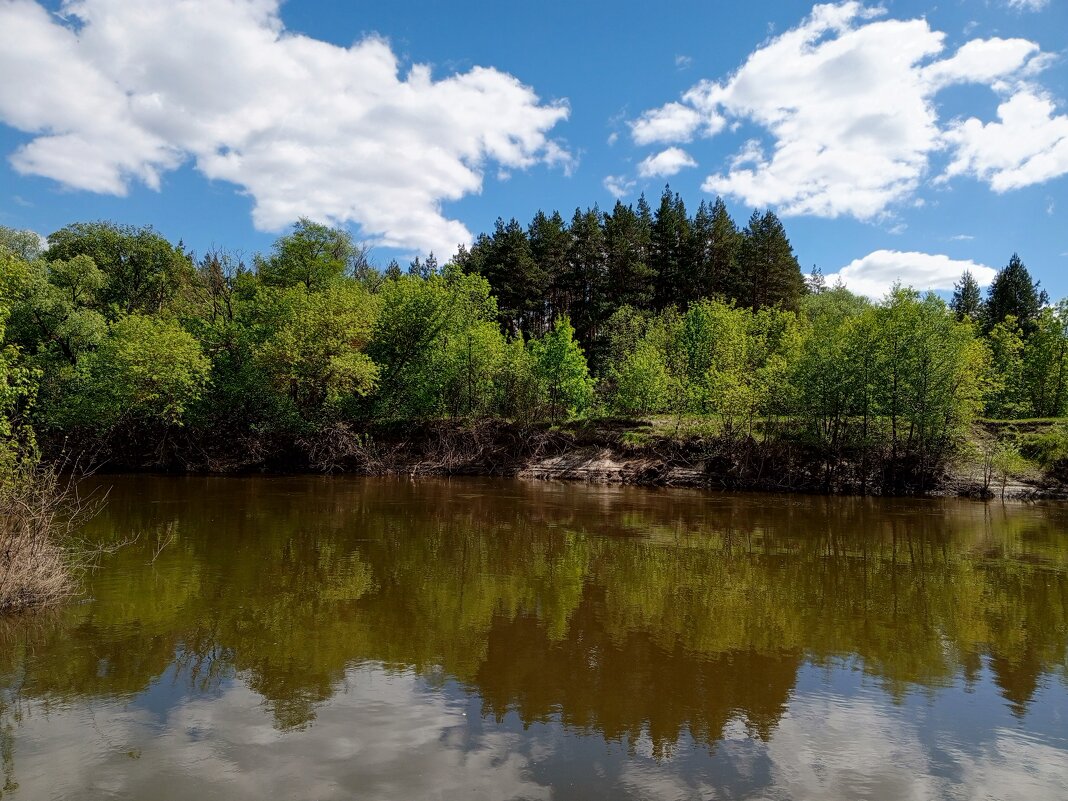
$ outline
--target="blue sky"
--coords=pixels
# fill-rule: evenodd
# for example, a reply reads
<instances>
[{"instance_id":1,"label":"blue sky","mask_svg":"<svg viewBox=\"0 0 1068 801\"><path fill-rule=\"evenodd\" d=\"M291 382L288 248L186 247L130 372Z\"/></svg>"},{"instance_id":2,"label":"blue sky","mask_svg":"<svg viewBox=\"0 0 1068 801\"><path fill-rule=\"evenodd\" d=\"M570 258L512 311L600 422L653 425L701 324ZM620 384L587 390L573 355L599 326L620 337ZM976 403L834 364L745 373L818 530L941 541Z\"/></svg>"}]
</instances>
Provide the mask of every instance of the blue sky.
<instances>
[{"instance_id":1,"label":"blue sky","mask_svg":"<svg viewBox=\"0 0 1068 801\"><path fill-rule=\"evenodd\" d=\"M877 295L894 279L945 290L964 266L986 279L1016 251L1055 297L1068 295L1068 6L1065 0L952 0L943 4L669 3L606 2L515 4L300 2L217 0L133 4L123 0L81 0L64 4L0 0L0 224L47 233L71 221L103 218L155 227L200 252L213 245L250 253L266 249L290 221L303 214L347 227L374 245L377 259L437 249L491 228L497 215L527 222L536 211L634 201L643 190L654 204L667 181L692 207L721 193L741 224L756 207L780 212L802 264L840 275L855 290Z\"/></svg>"}]
</instances>

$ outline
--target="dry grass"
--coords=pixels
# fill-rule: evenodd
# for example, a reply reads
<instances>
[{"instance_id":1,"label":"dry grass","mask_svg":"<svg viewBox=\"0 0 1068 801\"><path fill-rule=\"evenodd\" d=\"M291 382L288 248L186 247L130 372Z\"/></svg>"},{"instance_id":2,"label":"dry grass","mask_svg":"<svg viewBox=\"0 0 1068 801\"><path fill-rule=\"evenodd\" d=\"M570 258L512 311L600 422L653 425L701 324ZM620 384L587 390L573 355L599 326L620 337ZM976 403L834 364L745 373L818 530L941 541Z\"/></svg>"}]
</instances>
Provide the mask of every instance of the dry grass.
<instances>
[{"instance_id":1,"label":"dry grass","mask_svg":"<svg viewBox=\"0 0 1068 801\"><path fill-rule=\"evenodd\" d=\"M101 507L103 497L82 497L74 474L65 473L57 466L26 468L0 482L0 614L57 604L69 598L76 591L78 575L93 563L99 552L76 539L76 531Z\"/></svg>"}]
</instances>

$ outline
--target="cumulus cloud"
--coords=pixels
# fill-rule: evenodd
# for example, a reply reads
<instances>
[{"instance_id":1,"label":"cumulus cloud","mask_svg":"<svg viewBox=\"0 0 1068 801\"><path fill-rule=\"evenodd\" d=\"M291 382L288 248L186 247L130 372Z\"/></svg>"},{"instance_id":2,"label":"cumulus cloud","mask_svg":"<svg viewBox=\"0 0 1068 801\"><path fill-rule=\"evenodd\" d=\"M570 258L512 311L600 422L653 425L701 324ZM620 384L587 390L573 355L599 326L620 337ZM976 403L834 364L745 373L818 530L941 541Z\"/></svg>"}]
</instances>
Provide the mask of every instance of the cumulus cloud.
<instances>
[{"instance_id":1,"label":"cumulus cloud","mask_svg":"<svg viewBox=\"0 0 1068 801\"><path fill-rule=\"evenodd\" d=\"M987 285L992 281L997 271L990 267L968 260L953 259L945 255L887 250L879 250L853 261L838 272L827 276L828 283L842 282L851 291L876 299L884 297L896 282L923 292L929 290L944 291L951 290L964 271L969 271L980 285Z\"/></svg>"},{"instance_id":2,"label":"cumulus cloud","mask_svg":"<svg viewBox=\"0 0 1068 801\"><path fill-rule=\"evenodd\" d=\"M163 799L216 796L231 799L296 798L334 799L501 798L549 799L552 791L531 778L529 759L519 752L520 736L498 730L470 731L462 703L427 689L424 681L408 672L398 673L373 664L346 670L344 689L318 709L315 723L304 731L279 732L258 695L238 681L226 685L218 695L194 696L179 700L161 716L142 705L102 701L96 708L100 728L94 723L95 736L86 734L84 705L55 709L56 714L27 715L17 734L20 748L15 774L26 797L118 797ZM180 776L178 781L161 781L161 776Z\"/></svg>"},{"instance_id":3,"label":"cumulus cloud","mask_svg":"<svg viewBox=\"0 0 1068 801\"><path fill-rule=\"evenodd\" d=\"M955 123L945 137L955 147L955 155L946 171L948 176L970 174L988 182L996 192L1003 192L1043 182L1068 173L1068 115L1056 113L1054 101L1047 95L1025 88L1013 95L997 108L998 121L985 124L975 118Z\"/></svg>"},{"instance_id":4,"label":"cumulus cloud","mask_svg":"<svg viewBox=\"0 0 1068 801\"><path fill-rule=\"evenodd\" d=\"M632 137L637 144L644 145L660 142L689 142L702 123L702 116L696 109L673 101L659 108L646 111L636 120L630 123Z\"/></svg>"},{"instance_id":5,"label":"cumulus cloud","mask_svg":"<svg viewBox=\"0 0 1068 801\"><path fill-rule=\"evenodd\" d=\"M603 183L604 188L612 195L617 198L621 198L629 194L635 185L634 181L628 179L624 176L609 175L604 178Z\"/></svg>"},{"instance_id":6,"label":"cumulus cloud","mask_svg":"<svg viewBox=\"0 0 1068 801\"><path fill-rule=\"evenodd\" d=\"M901 20L884 18L885 10L853 2L817 5L800 25L772 39L754 51L734 74L722 81L700 81L677 100L645 112L630 124L635 144L689 142L698 134L707 136L747 125L762 131L764 141L751 138L723 172L706 177L704 191L730 195L754 206L777 206L783 214L808 214L826 217L849 215L866 221L886 214L888 208L911 197L926 176L932 155L948 146L963 147L961 138L946 137L946 127L940 123L935 97L944 88L965 82L986 85L1003 94L1018 91L1049 62L1034 43L1023 39L975 39L947 55L944 33L932 29L926 19ZM1059 129L1058 121L1048 118L1046 136L1021 156L1051 158L1048 139ZM986 160L969 157L954 168L957 174L985 168ZM1028 170L1028 180L1043 180L1055 171ZM975 122L958 125L970 132ZM1031 120L1042 111L1031 109Z\"/></svg>"},{"instance_id":7,"label":"cumulus cloud","mask_svg":"<svg viewBox=\"0 0 1068 801\"><path fill-rule=\"evenodd\" d=\"M565 103L546 103L513 76L485 66L435 80L428 65L413 65L405 74L387 41L371 36L344 48L285 30L276 0L187 0L181 3L131 3L124 0L67 0L57 16L32 0L0 0L0 121L34 136L10 157L17 172L49 177L71 188L122 196L134 181L159 189L163 174L190 160L206 177L234 183L254 200L253 221L260 230L279 230L303 215L335 224L358 223L367 238L383 245L447 252L471 237L465 226L443 214L441 204L480 190L488 163L506 171L546 163L571 168L571 156L548 133L569 114Z\"/></svg>"},{"instance_id":8,"label":"cumulus cloud","mask_svg":"<svg viewBox=\"0 0 1068 801\"><path fill-rule=\"evenodd\" d=\"M685 168L695 167L697 163L685 150L677 147L671 147L644 159L638 166L638 173L642 178L659 177L668 177L676 174Z\"/></svg>"}]
</instances>

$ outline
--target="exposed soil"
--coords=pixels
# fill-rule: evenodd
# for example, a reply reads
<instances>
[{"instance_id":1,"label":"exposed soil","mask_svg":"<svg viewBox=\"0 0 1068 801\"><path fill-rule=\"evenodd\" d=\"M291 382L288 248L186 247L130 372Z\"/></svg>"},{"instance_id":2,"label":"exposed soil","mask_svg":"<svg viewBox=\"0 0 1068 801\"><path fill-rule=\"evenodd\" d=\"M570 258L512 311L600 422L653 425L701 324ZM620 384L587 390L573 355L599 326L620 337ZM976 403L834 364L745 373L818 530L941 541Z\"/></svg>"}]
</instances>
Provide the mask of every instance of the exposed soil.
<instances>
[{"instance_id":1,"label":"exposed soil","mask_svg":"<svg viewBox=\"0 0 1068 801\"><path fill-rule=\"evenodd\" d=\"M1001 483L984 488L979 468L951 463L920 466L903 461L892 463L887 453L844 454L833 460L798 441L759 442L751 437L677 436L654 434L647 424L633 421L604 420L556 428L540 424L525 425L501 421L400 424L358 431L342 424L319 431L313 437L228 445L224 442L199 442L172 436L163 439L124 435L98 451L97 460L104 469L208 473L291 472L339 472L369 475L495 475L537 480L562 480L601 483L852 495L861 494L1002 497ZM1068 498L1068 485L1050 476L1014 478L1004 486L1004 497L1017 499ZM153 442L152 448L136 447L136 442Z\"/></svg>"}]
</instances>

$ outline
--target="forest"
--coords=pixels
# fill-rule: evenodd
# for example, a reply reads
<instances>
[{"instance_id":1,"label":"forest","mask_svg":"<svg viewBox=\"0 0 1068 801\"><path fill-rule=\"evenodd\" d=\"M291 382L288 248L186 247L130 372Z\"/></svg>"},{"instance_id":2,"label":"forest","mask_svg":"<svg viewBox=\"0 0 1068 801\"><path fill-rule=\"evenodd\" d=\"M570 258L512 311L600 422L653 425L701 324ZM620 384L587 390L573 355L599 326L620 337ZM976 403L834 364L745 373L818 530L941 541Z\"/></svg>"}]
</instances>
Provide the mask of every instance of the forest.
<instances>
[{"instance_id":1,"label":"forest","mask_svg":"<svg viewBox=\"0 0 1068 801\"><path fill-rule=\"evenodd\" d=\"M1068 303L1053 304L1014 254L985 293L966 273L949 301L899 285L877 303L827 283L817 268L804 274L782 223L772 211L756 212L740 227L720 199L689 213L681 197L666 188L655 211L646 201L575 211L571 218L538 212L528 225L505 219L441 264L434 254L380 268L346 231L301 219L266 252L246 260L222 250L196 255L150 228L103 222L74 223L48 235L0 228L0 459L5 473L32 459L75 453L124 465L189 469L316 468L322 447L357 449L384 426L493 420L553 428L576 420L661 418L669 421L704 420L705 434L721 443L791 444L824 466L857 460L881 466L874 490L896 491L933 481L949 460L973 445L976 421L1061 417L1068 405ZM1052 464L1068 455L1067 436L1057 432L1023 446Z\"/></svg>"}]
</instances>

